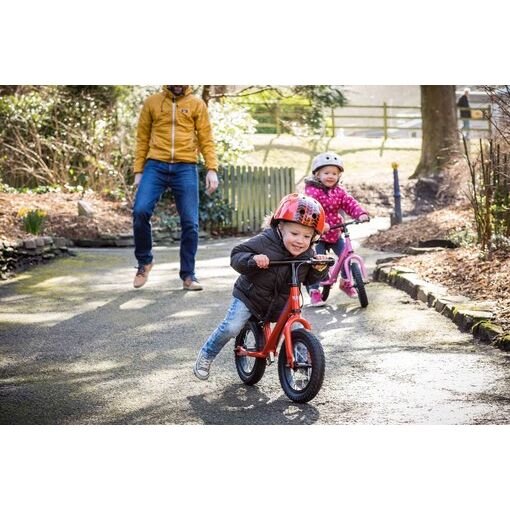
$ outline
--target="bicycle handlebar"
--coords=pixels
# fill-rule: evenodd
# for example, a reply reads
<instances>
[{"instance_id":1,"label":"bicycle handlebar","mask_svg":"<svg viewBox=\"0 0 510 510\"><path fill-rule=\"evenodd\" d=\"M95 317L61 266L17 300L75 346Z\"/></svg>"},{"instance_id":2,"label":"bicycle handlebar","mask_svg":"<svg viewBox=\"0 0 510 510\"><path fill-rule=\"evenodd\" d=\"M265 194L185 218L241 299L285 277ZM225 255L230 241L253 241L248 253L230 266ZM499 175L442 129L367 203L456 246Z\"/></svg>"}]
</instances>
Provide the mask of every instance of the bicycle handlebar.
<instances>
[{"instance_id":1,"label":"bicycle handlebar","mask_svg":"<svg viewBox=\"0 0 510 510\"><path fill-rule=\"evenodd\" d=\"M321 259L311 258L309 259L282 260L274 260L269 262L269 266L290 265L294 264L315 265L321 265L334 266L335 260L331 258L325 259ZM258 267L254 259L250 259L248 262L248 267Z\"/></svg>"},{"instance_id":2,"label":"bicycle handlebar","mask_svg":"<svg viewBox=\"0 0 510 510\"><path fill-rule=\"evenodd\" d=\"M336 225L330 226L329 230L332 230L345 227L354 224L358 224L368 222L371 220L369 219L367 220L352 220L348 222L340 223Z\"/></svg>"},{"instance_id":3,"label":"bicycle handlebar","mask_svg":"<svg viewBox=\"0 0 510 510\"><path fill-rule=\"evenodd\" d=\"M334 265L335 261L333 258L323 259L309 258L311 259L301 259L285 261L270 261L269 265L272 266L282 265L286 265L298 263L306 265L325 265L330 266Z\"/></svg>"}]
</instances>

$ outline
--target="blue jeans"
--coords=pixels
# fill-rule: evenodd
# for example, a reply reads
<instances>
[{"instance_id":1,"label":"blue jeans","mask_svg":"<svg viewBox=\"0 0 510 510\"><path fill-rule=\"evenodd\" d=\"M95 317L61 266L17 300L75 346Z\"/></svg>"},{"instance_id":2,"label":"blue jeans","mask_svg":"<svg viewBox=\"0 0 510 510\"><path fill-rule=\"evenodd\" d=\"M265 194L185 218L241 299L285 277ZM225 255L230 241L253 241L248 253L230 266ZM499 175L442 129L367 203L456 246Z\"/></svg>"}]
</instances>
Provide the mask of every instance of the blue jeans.
<instances>
[{"instance_id":1,"label":"blue jeans","mask_svg":"<svg viewBox=\"0 0 510 510\"><path fill-rule=\"evenodd\" d=\"M164 191L170 186L175 198L177 210L180 217L181 230L180 253L180 276L182 280L195 277L195 260L198 244L198 218L199 198L198 175L196 164L186 163L178 163L172 164L150 159L145 164L141 181L138 188L133 209L133 225L135 248L135 256L139 265L146 265L153 261L152 248L151 219L156 205Z\"/></svg>"},{"instance_id":2,"label":"blue jeans","mask_svg":"<svg viewBox=\"0 0 510 510\"><path fill-rule=\"evenodd\" d=\"M317 254L326 254L326 248L331 248L337 257L339 257L343 250L345 242L341 235L336 243L326 243L320 240L316 245L315 250ZM308 286L308 290L319 289L320 285L319 283ZM345 272L342 267L341 274L345 279Z\"/></svg>"},{"instance_id":3,"label":"blue jeans","mask_svg":"<svg viewBox=\"0 0 510 510\"><path fill-rule=\"evenodd\" d=\"M462 118L462 121L463 125L462 130L464 133L465 138L468 139L470 134L470 118Z\"/></svg>"},{"instance_id":4,"label":"blue jeans","mask_svg":"<svg viewBox=\"0 0 510 510\"><path fill-rule=\"evenodd\" d=\"M240 332L252 314L241 300L234 297L224 319L213 332L204 344L201 349L205 356L210 359L214 359L221 350L231 338L235 338Z\"/></svg>"}]
</instances>

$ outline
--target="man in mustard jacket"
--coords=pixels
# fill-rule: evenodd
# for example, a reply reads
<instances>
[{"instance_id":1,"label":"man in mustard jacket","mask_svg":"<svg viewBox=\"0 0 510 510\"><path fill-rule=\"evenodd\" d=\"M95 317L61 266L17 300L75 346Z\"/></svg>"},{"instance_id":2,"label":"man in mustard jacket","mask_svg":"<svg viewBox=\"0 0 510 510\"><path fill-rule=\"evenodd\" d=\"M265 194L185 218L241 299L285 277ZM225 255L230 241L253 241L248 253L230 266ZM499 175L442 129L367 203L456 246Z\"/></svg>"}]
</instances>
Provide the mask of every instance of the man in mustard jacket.
<instances>
[{"instance_id":1,"label":"man in mustard jacket","mask_svg":"<svg viewBox=\"0 0 510 510\"><path fill-rule=\"evenodd\" d=\"M169 85L163 87L162 92L151 96L146 100L139 118L134 168L135 184L138 188L133 209L133 223L135 247L135 256L138 262L138 268L134 281L134 288L143 287L153 266L151 225L150 220L156 205L164 191L170 186L175 198L181 225L180 260L180 276L183 281L183 290L203 290L195 276L195 259L198 243L198 226L199 192L197 165L198 149L203 154L207 171L206 178L206 188L208 193L214 192L218 185L217 172L217 159L207 107L201 99L191 94L191 88L186 85Z\"/></svg>"}]
</instances>

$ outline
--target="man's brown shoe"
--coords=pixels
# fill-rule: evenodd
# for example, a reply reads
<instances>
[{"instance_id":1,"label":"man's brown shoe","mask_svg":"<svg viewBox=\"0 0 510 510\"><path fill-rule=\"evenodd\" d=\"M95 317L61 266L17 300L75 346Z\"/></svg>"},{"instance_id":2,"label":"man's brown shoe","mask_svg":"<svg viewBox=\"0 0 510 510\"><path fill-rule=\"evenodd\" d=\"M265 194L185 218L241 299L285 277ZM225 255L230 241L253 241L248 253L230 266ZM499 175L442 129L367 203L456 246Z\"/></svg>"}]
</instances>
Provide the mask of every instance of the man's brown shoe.
<instances>
[{"instance_id":1,"label":"man's brown shoe","mask_svg":"<svg viewBox=\"0 0 510 510\"><path fill-rule=\"evenodd\" d=\"M141 287L147 282L149 274L154 264L152 261L150 264L144 265L140 265L135 276L133 284L134 288L139 288Z\"/></svg>"},{"instance_id":2,"label":"man's brown shoe","mask_svg":"<svg viewBox=\"0 0 510 510\"><path fill-rule=\"evenodd\" d=\"M188 278L183 281L183 290L194 291L204 290L203 289L203 287L197 281L190 278Z\"/></svg>"}]
</instances>

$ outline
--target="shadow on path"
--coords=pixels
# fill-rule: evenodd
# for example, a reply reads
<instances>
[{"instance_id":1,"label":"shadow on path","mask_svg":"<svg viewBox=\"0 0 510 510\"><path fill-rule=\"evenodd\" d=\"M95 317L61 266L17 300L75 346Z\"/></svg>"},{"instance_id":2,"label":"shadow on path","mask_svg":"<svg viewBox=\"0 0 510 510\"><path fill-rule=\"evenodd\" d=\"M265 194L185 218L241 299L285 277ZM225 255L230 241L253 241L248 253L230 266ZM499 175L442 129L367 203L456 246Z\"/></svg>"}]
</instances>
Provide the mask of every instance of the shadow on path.
<instances>
[{"instance_id":1,"label":"shadow on path","mask_svg":"<svg viewBox=\"0 0 510 510\"><path fill-rule=\"evenodd\" d=\"M279 425L300 424L313 424L319 419L320 413L313 404L296 404L289 400L286 396L282 395L275 400L271 400L263 391L256 386L247 386L241 383L234 383L224 388L219 396L211 398L212 396L203 394L187 397L195 414L205 424L275 424Z\"/></svg>"}]
</instances>

